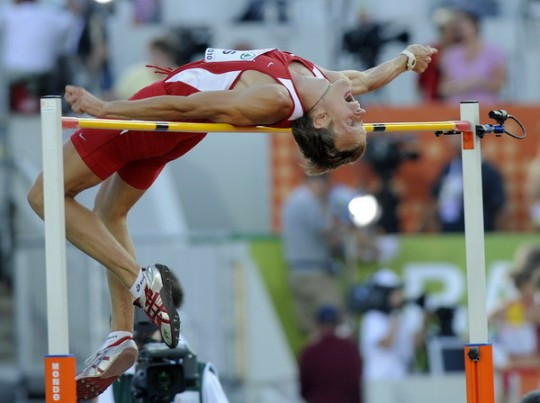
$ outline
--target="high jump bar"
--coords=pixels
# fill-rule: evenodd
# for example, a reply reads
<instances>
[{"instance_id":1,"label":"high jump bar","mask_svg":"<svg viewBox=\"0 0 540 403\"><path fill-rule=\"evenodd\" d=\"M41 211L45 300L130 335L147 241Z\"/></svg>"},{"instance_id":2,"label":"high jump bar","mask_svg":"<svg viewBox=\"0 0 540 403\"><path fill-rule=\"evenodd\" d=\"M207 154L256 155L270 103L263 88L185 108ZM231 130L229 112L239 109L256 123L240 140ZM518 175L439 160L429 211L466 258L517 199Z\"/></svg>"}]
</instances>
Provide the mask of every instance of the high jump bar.
<instances>
[{"instance_id":1,"label":"high jump bar","mask_svg":"<svg viewBox=\"0 0 540 403\"><path fill-rule=\"evenodd\" d=\"M61 117L61 105L59 97L41 99L43 148L45 221L49 354L45 359L46 363L52 360L51 367L46 366L47 403L58 401L54 396L57 379L54 374L62 373L61 391L67 396L63 401L74 401L75 391L75 357L69 354L67 311L67 286L65 274L65 241L64 198L61 144L62 128L88 128L118 130L196 132L231 132L288 133L290 129L278 129L261 126L253 127L208 123L163 122ZM480 136L477 131L479 123L479 106L477 101L463 101L460 105L461 121L376 123L364 124L367 132L447 131L461 132L462 140L463 185L465 220L465 237L467 276L467 293L469 324L469 344L465 348L476 351L476 358L467 353L466 363L467 403L494 403L493 369L491 347L488 341L486 303L485 255L483 224ZM64 357L66 364L60 362Z\"/></svg>"},{"instance_id":2,"label":"high jump bar","mask_svg":"<svg viewBox=\"0 0 540 403\"><path fill-rule=\"evenodd\" d=\"M275 128L264 126L238 126L222 123L201 123L158 121L105 119L89 118L62 117L62 127L65 129L77 129L81 128L94 129L125 130L169 132L208 133L229 133L233 132L250 133L291 133L291 128ZM364 126L367 132L399 132L422 131L451 131L453 130L461 132L470 130L470 123L466 121L436 121L432 122L405 122L383 123L365 123Z\"/></svg>"}]
</instances>

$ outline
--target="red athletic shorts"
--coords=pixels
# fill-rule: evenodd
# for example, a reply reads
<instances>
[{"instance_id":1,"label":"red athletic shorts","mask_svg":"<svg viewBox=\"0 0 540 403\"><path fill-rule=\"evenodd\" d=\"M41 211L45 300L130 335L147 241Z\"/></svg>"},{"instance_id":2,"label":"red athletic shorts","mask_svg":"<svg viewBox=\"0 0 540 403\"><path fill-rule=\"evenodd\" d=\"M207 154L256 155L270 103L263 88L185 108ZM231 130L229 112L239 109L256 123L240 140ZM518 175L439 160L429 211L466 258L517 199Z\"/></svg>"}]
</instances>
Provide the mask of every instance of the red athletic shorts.
<instances>
[{"instance_id":1,"label":"red athletic shorts","mask_svg":"<svg viewBox=\"0 0 540 403\"><path fill-rule=\"evenodd\" d=\"M205 137L206 133L149 132L92 129L79 129L71 137L72 143L83 160L92 171L99 177L104 180L115 172L128 184L138 189L148 189L156 179L167 163L185 154L196 145ZM143 89L134 95L131 99L139 99L166 94L163 83L159 81Z\"/></svg>"}]
</instances>

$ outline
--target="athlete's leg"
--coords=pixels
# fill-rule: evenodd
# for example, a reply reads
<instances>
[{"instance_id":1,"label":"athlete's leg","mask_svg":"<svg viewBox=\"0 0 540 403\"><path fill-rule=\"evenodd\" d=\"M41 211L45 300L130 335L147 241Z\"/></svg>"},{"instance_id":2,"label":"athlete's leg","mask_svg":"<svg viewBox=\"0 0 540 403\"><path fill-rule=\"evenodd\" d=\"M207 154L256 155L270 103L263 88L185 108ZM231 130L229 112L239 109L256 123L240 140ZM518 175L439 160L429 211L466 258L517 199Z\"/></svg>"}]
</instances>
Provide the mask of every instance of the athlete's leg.
<instances>
[{"instance_id":1,"label":"athlete's leg","mask_svg":"<svg viewBox=\"0 0 540 403\"><path fill-rule=\"evenodd\" d=\"M66 231L67 238L76 246L105 266L110 277L117 276L114 285L110 288L112 312L130 311L131 315L114 330L124 330L128 332L114 332L109 335L100 349L87 360L88 365L77 378L77 391L78 399L91 399L101 393L135 362L137 355L137 347L131 334L133 309L131 305L133 298L130 294L129 289L139 274L140 269L131 253L124 248L114 237L96 212L90 210L78 203L74 198L81 191L99 184L102 180L92 172L82 160L70 141L67 141L63 148ZM43 188L43 179L40 175L29 192L28 199L32 207L40 217L44 217ZM109 188L111 181L107 181L105 188ZM117 292L120 287L124 291Z\"/></svg>"},{"instance_id":2,"label":"athlete's leg","mask_svg":"<svg viewBox=\"0 0 540 403\"><path fill-rule=\"evenodd\" d=\"M70 242L102 264L114 274L127 289L131 287L137 277L140 268L132 255L116 240L96 213L83 206L74 199L78 193L101 182L100 178L93 173L82 160L70 141L66 141L63 151L64 161L64 178L66 229L66 235ZM30 190L28 197L29 203L37 214L43 218L44 213L43 194L43 179L41 173Z\"/></svg>"},{"instance_id":3,"label":"athlete's leg","mask_svg":"<svg viewBox=\"0 0 540 403\"><path fill-rule=\"evenodd\" d=\"M102 182L87 166L69 140L64 146L64 165L66 232L68 239L81 250L101 263L119 279L120 283L130 291L135 299L134 303L142 308L158 327L165 343L174 348L178 342L180 319L172 301L170 271L166 266L149 266L142 271L135 259L109 231L97 213L88 209L75 201L74 197L81 191ZM113 186L114 193L111 199L120 206L114 210L102 209L102 215L126 214L128 210L144 192L128 186ZM28 198L35 211L43 218L43 181L40 175L30 191ZM120 297L119 304L124 303L128 298ZM144 163L138 169L144 175ZM114 291L120 286L113 281ZM133 168L138 168L136 163Z\"/></svg>"},{"instance_id":4,"label":"athlete's leg","mask_svg":"<svg viewBox=\"0 0 540 403\"><path fill-rule=\"evenodd\" d=\"M125 226L125 219L129 210L144 192L128 185L115 174L104 185L98 194L94 211L90 210L77 202L74 197L83 190L94 186L103 181L87 166L76 150L71 141L67 141L63 149L66 228L67 238L81 250L105 266L108 270L113 321L113 330L102 346L88 361L88 366L77 377L77 393L79 399L90 399L100 394L126 370L133 365L137 355L137 347L131 334L133 325L133 299L143 309L158 327L165 342L171 347L175 347L178 341L180 322L178 315L172 303L170 272L166 266L152 266L141 270L136 261L132 244ZM40 174L29 193L28 199L32 207L40 217L44 217L43 180Z\"/></svg>"},{"instance_id":5,"label":"athlete's leg","mask_svg":"<svg viewBox=\"0 0 540 403\"><path fill-rule=\"evenodd\" d=\"M126 222L128 213L131 208L140 198L144 194L144 190L134 188L121 179L116 173L105 181L101 186L95 201L94 211L114 237L135 260L136 256L135 249L127 228ZM111 330L115 331L119 330L132 331L133 325L133 297L130 292L114 274L108 271L107 276L109 287L111 303Z\"/></svg>"}]
</instances>

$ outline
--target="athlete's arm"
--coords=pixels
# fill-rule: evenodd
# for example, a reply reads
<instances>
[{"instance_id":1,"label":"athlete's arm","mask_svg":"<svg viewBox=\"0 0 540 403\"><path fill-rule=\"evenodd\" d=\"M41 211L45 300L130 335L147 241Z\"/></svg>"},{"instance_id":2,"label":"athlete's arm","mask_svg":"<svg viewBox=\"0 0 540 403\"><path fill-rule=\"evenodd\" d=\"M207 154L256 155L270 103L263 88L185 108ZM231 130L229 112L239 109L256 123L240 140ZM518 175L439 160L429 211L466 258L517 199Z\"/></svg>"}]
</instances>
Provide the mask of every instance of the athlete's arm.
<instances>
[{"instance_id":1,"label":"athlete's arm","mask_svg":"<svg viewBox=\"0 0 540 403\"><path fill-rule=\"evenodd\" d=\"M278 84L264 84L236 90L199 92L186 96L159 96L136 100L106 102L94 96L81 87L67 86L65 97L76 113L86 113L97 117L119 119L165 120L181 121L186 120L207 120L218 123L228 123L236 125L266 125L275 123L285 118L288 114L292 105L292 101L286 89Z\"/></svg>"},{"instance_id":2,"label":"athlete's arm","mask_svg":"<svg viewBox=\"0 0 540 403\"><path fill-rule=\"evenodd\" d=\"M351 82L353 95L358 95L375 90L389 83L399 75L407 70L407 57L401 53L398 57L364 71L346 70L337 72L321 69L332 82L340 78L348 78ZM431 60L431 55L438 51L430 46L415 45L411 45L406 48L415 55L416 60L416 64L412 71L420 73L424 71Z\"/></svg>"}]
</instances>

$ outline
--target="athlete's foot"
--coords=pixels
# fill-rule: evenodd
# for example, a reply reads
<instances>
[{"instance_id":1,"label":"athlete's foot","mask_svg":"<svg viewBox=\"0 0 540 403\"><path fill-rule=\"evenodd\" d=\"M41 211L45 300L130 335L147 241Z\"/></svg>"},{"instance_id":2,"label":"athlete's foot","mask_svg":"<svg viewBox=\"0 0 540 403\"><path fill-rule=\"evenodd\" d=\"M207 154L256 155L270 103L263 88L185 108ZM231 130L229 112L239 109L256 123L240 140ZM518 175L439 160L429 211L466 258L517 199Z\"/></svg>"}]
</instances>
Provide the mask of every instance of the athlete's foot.
<instances>
[{"instance_id":1,"label":"athlete's foot","mask_svg":"<svg viewBox=\"0 0 540 403\"><path fill-rule=\"evenodd\" d=\"M173 348L177 346L180 332L180 319L173 301L171 283L171 273L168 267L160 264L156 264L142 269L145 280L145 287L141 296L134 301L134 305L138 306L143 309L149 318L158 328L164 343L169 347Z\"/></svg>"},{"instance_id":2,"label":"athlete's foot","mask_svg":"<svg viewBox=\"0 0 540 403\"><path fill-rule=\"evenodd\" d=\"M138 350L132 336L117 337L113 336L109 336L103 347L85 361L88 366L84 369L82 373L76 377L77 391L77 400L88 400L93 399L105 391L121 375L133 365L137 358Z\"/></svg>"}]
</instances>

